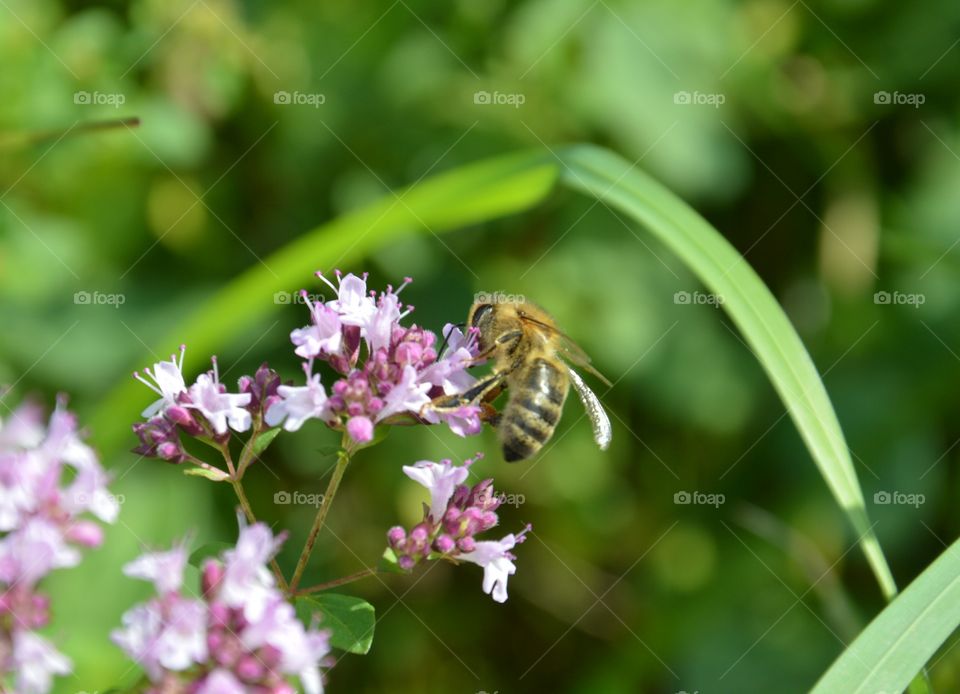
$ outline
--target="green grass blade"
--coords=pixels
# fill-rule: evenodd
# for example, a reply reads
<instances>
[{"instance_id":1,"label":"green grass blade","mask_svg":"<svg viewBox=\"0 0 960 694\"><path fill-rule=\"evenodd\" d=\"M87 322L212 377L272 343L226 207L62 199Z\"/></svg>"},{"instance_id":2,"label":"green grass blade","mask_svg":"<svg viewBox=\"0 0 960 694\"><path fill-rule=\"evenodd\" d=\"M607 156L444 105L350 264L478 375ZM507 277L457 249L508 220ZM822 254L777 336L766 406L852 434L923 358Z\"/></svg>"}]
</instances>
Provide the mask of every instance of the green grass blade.
<instances>
[{"instance_id":1,"label":"green grass blade","mask_svg":"<svg viewBox=\"0 0 960 694\"><path fill-rule=\"evenodd\" d=\"M724 298L723 307L737 325L776 388L835 498L853 524L864 552L885 596L889 599L896 593L896 587L885 558L867 517L864 499L850 455L833 408L815 366L795 330L769 290L743 257L706 221L673 193L614 153L591 146L571 146L558 155L564 165L561 182L631 216L673 250L710 290Z\"/></svg>"},{"instance_id":2,"label":"green grass blade","mask_svg":"<svg viewBox=\"0 0 960 694\"><path fill-rule=\"evenodd\" d=\"M435 175L407 189L389 195L308 232L243 273L211 297L182 323L172 327L168 337L156 346L155 352L165 355L182 343L189 345L184 368L190 370L202 366L217 349L251 325L282 308L273 302L273 292L296 290L308 283L314 271L339 263L347 265L391 241L415 233L440 233L521 211L538 203L552 191L559 171L555 161L538 152L497 157ZM130 378L126 378L107 395L94 414L91 424L96 443L106 453L133 442L129 424L150 398L150 392ZM137 368L147 365L152 359L148 353Z\"/></svg>"},{"instance_id":3,"label":"green grass blade","mask_svg":"<svg viewBox=\"0 0 960 694\"><path fill-rule=\"evenodd\" d=\"M960 539L946 550L879 614L838 658L813 688L813 694L831 694L838 692L857 694L903 691L928 660L960 625Z\"/></svg>"}]
</instances>

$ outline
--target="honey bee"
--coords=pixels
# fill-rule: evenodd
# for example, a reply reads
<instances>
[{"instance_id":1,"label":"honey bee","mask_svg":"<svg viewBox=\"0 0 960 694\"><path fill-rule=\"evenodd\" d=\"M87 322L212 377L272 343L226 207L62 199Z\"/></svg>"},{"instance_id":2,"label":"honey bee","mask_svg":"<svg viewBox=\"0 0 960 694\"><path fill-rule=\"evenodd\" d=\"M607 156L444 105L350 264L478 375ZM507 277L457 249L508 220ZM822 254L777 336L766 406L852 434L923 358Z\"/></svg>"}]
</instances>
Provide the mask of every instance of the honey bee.
<instances>
[{"instance_id":1,"label":"honey bee","mask_svg":"<svg viewBox=\"0 0 960 694\"><path fill-rule=\"evenodd\" d=\"M440 409L479 403L484 410L484 418L496 426L506 462L516 462L533 457L553 436L571 383L580 398L591 421L595 441L602 451L608 447L612 434L610 422L598 398L568 362L590 372L609 386L610 382L591 366L589 357L568 337L558 329L552 317L542 308L525 301L497 303L475 302L468 313L467 326L477 329L479 353L475 361L492 360L492 374L461 395L440 397L433 406ZM510 396L502 413L497 413L490 403L506 388Z\"/></svg>"}]
</instances>

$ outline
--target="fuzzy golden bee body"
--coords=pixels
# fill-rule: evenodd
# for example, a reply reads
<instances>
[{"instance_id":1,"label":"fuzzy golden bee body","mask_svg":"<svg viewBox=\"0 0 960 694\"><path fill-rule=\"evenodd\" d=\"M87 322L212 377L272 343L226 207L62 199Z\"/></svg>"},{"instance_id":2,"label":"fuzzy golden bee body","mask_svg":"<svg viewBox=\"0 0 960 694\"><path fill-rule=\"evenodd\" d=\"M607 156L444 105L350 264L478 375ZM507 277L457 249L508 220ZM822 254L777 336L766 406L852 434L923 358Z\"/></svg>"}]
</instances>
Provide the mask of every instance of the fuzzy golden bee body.
<instances>
[{"instance_id":1,"label":"fuzzy golden bee body","mask_svg":"<svg viewBox=\"0 0 960 694\"><path fill-rule=\"evenodd\" d=\"M493 362L492 374L478 384L459 401L481 402L489 408L487 419L496 424L504 458L509 463L535 456L551 438L559 421L570 386L574 385L591 421L595 440L601 449L607 449L611 436L610 422L597 397L566 362L570 362L591 372L609 385L608 381L593 368L587 355L557 328L553 319L545 310L531 303L524 302L475 302L468 313L467 325L478 330L479 360L487 359ZM504 389L508 390L509 398L502 413L495 413L489 404Z\"/></svg>"}]
</instances>

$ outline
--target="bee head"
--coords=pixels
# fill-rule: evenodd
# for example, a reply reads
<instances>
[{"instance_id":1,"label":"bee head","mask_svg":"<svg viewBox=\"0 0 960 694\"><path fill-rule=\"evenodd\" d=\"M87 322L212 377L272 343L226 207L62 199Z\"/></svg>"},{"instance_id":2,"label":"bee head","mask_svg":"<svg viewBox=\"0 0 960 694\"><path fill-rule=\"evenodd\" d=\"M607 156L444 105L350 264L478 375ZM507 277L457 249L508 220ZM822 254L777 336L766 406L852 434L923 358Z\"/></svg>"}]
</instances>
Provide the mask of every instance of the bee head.
<instances>
[{"instance_id":1,"label":"bee head","mask_svg":"<svg viewBox=\"0 0 960 694\"><path fill-rule=\"evenodd\" d=\"M469 327L476 328L479 332L479 346L483 349L487 344L493 319L493 304L487 303L478 303L473 306L468 317L468 321Z\"/></svg>"}]
</instances>

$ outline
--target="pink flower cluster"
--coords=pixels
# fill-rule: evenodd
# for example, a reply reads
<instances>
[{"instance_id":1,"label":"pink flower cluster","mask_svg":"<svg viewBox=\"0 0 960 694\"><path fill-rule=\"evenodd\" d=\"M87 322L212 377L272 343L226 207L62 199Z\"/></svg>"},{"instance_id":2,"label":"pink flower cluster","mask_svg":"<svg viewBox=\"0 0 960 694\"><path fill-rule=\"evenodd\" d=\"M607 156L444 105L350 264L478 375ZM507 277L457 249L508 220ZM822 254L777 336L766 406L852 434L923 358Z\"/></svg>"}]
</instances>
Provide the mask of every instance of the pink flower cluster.
<instances>
[{"instance_id":1,"label":"pink flower cluster","mask_svg":"<svg viewBox=\"0 0 960 694\"><path fill-rule=\"evenodd\" d=\"M330 650L328 632L306 627L297 619L292 605L283 598L267 565L285 539L283 535L275 537L265 524L259 523L242 527L235 547L222 553L219 559L208 559L203 566L200 596L184 594L183 575L188 558L186 542L175 546L169 551L145 554L124 567L125 575L153 582L158 596L127 611L122 618L123 627L113 632L111 639L144 668L155 692L183 691L193 694L243 694L248 691L269 694L292 694L296 691L288 679L295 676L306 694L320 694L324 691L320 667Z\"/></svg>"},{"instance_id":2,"label":"pink flower cluster","mask_svg":"<svg viewBox=\"0 0 960 694\"><path fill-rule=\"evenodd\" d=\"M483 590L499 603L507 600L507 578L515 573L514 556L510 550L524 541L530 526L517 534L509 534L497 541L477 541L474 536L491 529L498 524L497 508L501 502L493 493L492 479L484 480L471 487L464 484L471 464L480 458L479 453L476 458L468 460L461 466L454 466L449 459L438 462L423 461L402 468L406 475L429 490L431 499L423 520L408 532L400 526L393 527L387 534L388 543L401 569L410 570L420 561L432 558L438 558L475 563L484 569Z\"/></svg>"},{"instance_id":3,"label":"pink flower cluster","mask_svg":"<svg viewBox=\"0 0 960 694\"><path fill-rule=\"evenodd\" d=\"M239 393L230 393L220 381L216 357L212 358L213 369L200 375L188 388L183 375L182 368L185 346L181 346L179 357L173 354L170 360L156 363L153 368L134 373L134 377L146 385L160 397L142 412L147 421L134 424L133 429L141 443L133 452L149 457L159 458L175 464L191 459L179 440L181 432L193 437L202 436L218 441L229 440L230 430L244 432L261 424L264 409L275 399L280 380L276 373L264 363L253 376L243 376L238 381Z\"/></svg>"},{"instance_id":4,"label":"pink flower cluster","mask_svg":"<svg viewBox=\"0 0 960 694\"><path fill-rule=\"evenodd\" d=\"M41 407L29 402L22 404L0 423L0 592L0 689L7 690L2 684L3 677L12 673L15 691L29 694L49 692L53 677L71 672L71 661L35 631L47 625L49 618L49 600L37 587L41 579L55 569L76 566L80 561L82 548L100 546L104 533L97 522L86 517L87 513L106 523L113 523L119 512L119 501L106 490L107 476L92 449L82 441L74 414L66 410L62 398L48 421Z\"/></svg>"},{"instance_id":5,"label":"pink flower cluster","mask_svg":"<svg viewBox=\"0 0 960 694\"><path fill-rule=\"evenodd\" d=\"M378 295L367 290L366 276L342 275L337 271L337 286L318 274L336 294L336 298L325 302L311 302L306 293L302 293L311 313L311 324L290 333L296 354L305 360L306 385L300 386L281 385L278 389L279 400L266 410L266 422L272 426L282 423L286 430L298 430L307 419L319 419L336 428L344 428L352 440L361 444L372 440L376 425L401 414L432 423L443 421L457 434L463 436L477 433L481 426L478 406L465 406L456 412L440 414L424 407L436 396L462 392L476 381L466 370L476 353L475 341L450 324L445 327L448 349L438 356L435 334L418 326L403 327L400 323L413 309L400 303L398 295L411 280L407 279L395 292L392 287ZM328 395L313 369L315 360L325 361L343 377L336 381Z\"/></svg>"}]
</instances>

